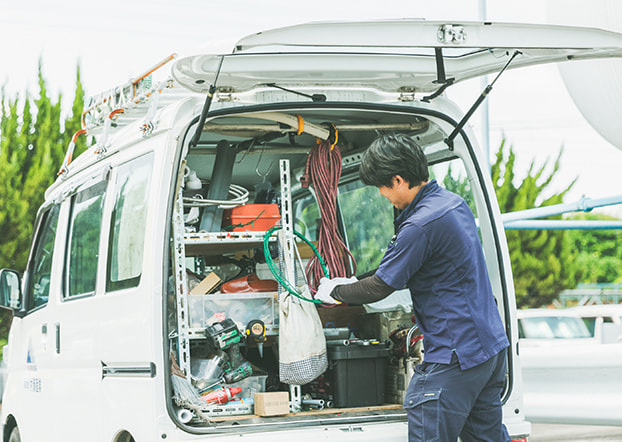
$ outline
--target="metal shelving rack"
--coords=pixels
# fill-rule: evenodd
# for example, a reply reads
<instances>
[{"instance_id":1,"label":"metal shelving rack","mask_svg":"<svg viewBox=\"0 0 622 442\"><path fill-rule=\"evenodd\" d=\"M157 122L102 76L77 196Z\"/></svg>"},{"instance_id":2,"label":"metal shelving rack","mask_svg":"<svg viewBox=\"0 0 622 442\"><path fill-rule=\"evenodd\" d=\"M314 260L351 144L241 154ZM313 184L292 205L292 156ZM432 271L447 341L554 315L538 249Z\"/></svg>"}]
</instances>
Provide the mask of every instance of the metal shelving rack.
<instances>
[{"instance_id":1,"label":"metal shelving rack","mask_svg":"<svg viewBox=\"0 0 622 442\"><path fill-rule=\"evenodd\" d=\"M184 221L183 194L183 188L179 188L173 222L174 238L173 251L174 255L175 281L175 286L177 313L178 353L179 360L178 364L180 368L187 377L190 373L190 353L189 330L189 317L187 305L187 295L189 291L186 269L186 258L184 237L185 229Z\"/></svg>"},{"instance_id":2,"label":"metal shelving rack","mask_svg":"<svg viewBox=\"0 0 622 442\"><path fill-rule=\"evenodd\" d=\"M175 293L177 312L177 329L179 366L186 376L190 373L190 340L205 338L204 328L191 328L188 304L189 285L186 270L186 257L196 255L215 255L233 252L247 248L262 247L266 231L220 232L186 232L184 222L183 189L179 188L173 221L174 227L173 248L175 275ZM282 217L285 221L283 230L290 233L286 235L287 248L292 254L285 259L286 267L291 269L293 265L293 249L294 245L291 207L291 191L289 185L289 161L286 165L282 165L281 176L281 185L286 187L281 193L287 197L287 204L284 205ZM279 334L276 327L271 327L267 333L273 335ZM277 241L277 232L271 236L270 241Z\"/></svg>"}]
</instances>

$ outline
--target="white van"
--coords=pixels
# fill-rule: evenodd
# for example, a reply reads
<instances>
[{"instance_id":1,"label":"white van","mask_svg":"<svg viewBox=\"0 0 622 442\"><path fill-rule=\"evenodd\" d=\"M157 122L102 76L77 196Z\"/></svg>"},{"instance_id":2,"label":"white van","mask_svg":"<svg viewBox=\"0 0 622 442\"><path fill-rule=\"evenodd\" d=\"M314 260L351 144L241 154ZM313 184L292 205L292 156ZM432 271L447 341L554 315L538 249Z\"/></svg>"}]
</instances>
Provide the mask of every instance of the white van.
<instances>
[{"instance_id":1,"label":"white van","mask_svg":"<svg viewBox=\"0 0 622 442\"><path fill-rule=\"evenodd\" d=\"M278 299L285 281L275 276L274 267L285 266L285 275L302 277L299 259L279 252L287 242L301 237L300 262L314 257L303 244L316 244L322 224L315 185L307 186L307 161L318 140L330 140L341 157L341 175L338 182L337 229L353 258L347 262L359 275L376 267L393 232L394 209L374 189L363 186L356 175L360 156L378 133L389 131L409 134L425 149L433 178L466 198L476 215L494 292L511 344L504 394L504 421L514 440L526 440L531 427L523 415L515 304L508 250L492 183L484 160L463 113L442 92L452 84L484 74L498 75L503 69L548 62L622 55L622 36L597 30L486 23L452 23L401 20L358 23L315 23L259 33L240 40L230 55L195 55L174 61L171 80L153 87L146 76L99 96L84 112L84 128L96 143L71 163L71 145L57 181L48 191L38 216L27 271L21 276L10 270L0 272L0 302L15 313L4 357L9 371L2 405L3 441L180 441L247 440L260 441L311 440L404 441L408 423L400 402L413 356L402 353L392 339L413 327L404 293L399 292L378 306L318 308L328 345L329 371L306 386L283 386L275 375L278 359L279 326ZM245 335L235 347L253 373L239 382L225 384L221 372L236 373L211 346L229 318L229 332ZM217 405L192 401L210 390L212 378L230 394ZM277 400L289 391L285 412ZM278 221L285 235L268 228Z\"/></svg>"}]
</instances>

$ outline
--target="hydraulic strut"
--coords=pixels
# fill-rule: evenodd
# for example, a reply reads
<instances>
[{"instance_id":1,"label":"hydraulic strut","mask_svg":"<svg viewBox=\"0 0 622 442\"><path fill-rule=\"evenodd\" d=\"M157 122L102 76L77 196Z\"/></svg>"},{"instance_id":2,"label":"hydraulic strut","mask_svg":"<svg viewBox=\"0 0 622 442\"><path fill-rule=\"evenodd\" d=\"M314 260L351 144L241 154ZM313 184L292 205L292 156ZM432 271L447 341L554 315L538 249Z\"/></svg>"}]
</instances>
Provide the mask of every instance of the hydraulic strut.
<instances>
[{"instance_id":1,"label":"hydraulic strut","mask_svg":"<svg viewBox=\"0 0 622 442\"><path fill-rule=\"evenodd\" d=\"M444 141L448 146L450 150L453 150L454 146L453 142L455 138L475 111L491 91L494 84L505 70L506 70L515 57L521 53L520 51L516 50L508 61L495 78L482 92L475 102L467 112L451 133Z\"/></svg>"}]
</instances>

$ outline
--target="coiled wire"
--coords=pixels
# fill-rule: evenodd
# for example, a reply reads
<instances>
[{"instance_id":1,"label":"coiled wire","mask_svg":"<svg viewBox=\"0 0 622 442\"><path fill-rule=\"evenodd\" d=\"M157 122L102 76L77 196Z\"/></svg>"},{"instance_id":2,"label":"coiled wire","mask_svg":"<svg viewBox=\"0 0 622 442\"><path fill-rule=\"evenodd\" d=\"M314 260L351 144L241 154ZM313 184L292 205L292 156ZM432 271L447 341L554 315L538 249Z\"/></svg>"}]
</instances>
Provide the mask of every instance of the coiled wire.
<instances>
[{"instance_id":1,"label":"coiled wire","mask_svg":"<svg viewBox=\"0 0 622 442\"><path fill-rule=\"evenodd\" d=\"M184 206L191 207L200 207L217 206L223 209L227 209L239 206L245 204L249 199L249 191L244 187L234 184L230 184L229 193L230 198L227 200L216 200L193 197L184 197L183 200Z\"/></svg>"},{"instance_id":2,"label":"coiled wire","mask_svg":"<svg viewBox=\"0 0 622 442\"><path fill-rule=\"evenodd\" d=\"M341 176L342 164L341 154L337 146L327 141L323 141L312 148L307 159L307 170L316 193L317 202L321 217L321 221L318 238L318 253L315 257L324 256L330 273L333 277L350 277L356 273L356 262L350 251L348 250L339 233L337 219L337 197L339 180ZM307 264L306 273L312 293L316 292L320 280L325 273L318 259L314 257Z\"/></svg>"}]
</instances>

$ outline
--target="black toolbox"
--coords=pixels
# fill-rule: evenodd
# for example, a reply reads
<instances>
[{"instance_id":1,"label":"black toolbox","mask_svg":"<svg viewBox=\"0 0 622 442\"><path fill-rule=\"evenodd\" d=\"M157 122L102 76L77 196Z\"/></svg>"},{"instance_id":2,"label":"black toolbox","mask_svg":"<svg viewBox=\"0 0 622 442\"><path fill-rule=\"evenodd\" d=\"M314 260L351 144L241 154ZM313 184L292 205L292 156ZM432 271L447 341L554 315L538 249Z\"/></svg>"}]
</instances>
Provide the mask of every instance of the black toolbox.
<instances>
[{"instance_id":1,"label":"black toolbox","mask_svg":"<svg viewBox=\"0 0 622 442\"><path fill-rule=\"evenodd\" d=\"M343 408L379 405L384 404L386 367L390 350L383 342L374 344L362 345L353 344L328 347L329 370L327 374L334 392L334 406Z\"/></svg>"}]
</instances>

